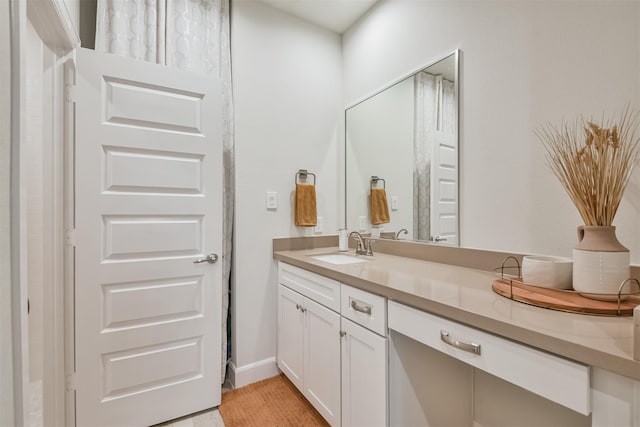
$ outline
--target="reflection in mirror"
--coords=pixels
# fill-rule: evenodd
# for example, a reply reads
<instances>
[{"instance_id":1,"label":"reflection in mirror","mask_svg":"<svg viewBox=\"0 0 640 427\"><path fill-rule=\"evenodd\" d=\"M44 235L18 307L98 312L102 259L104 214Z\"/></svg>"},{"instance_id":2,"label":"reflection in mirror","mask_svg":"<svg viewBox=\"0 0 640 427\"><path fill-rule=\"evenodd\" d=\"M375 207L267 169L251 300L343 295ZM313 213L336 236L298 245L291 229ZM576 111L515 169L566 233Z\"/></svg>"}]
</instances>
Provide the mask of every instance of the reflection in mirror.
<instances>
[{"instance_id":1,"label":"reflection in mirror","mask_svg":"<svg viewBox=\"0 0 640 427\"><path fill-rule=\"evenodd\" d=\"M419 240L455 246L459 245L458 157L458 50L452 54L405 78L346 110L346 225L348 229L369 232L376 237ZM375 188L384 188L389 217L380 212L380 191ZM372 200L372 192L378 193Z\"/></svg>"}]
</instances>

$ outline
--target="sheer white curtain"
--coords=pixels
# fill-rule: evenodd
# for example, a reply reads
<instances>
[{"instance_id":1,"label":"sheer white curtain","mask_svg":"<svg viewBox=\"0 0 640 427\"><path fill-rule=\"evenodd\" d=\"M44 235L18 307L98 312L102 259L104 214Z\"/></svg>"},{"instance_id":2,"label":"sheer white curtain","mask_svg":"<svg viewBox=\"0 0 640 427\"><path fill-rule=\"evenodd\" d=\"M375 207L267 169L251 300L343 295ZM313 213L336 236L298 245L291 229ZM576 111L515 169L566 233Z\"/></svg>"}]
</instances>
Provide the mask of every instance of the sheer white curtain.
<instances>
[{"instance_id":1,"label":"sheer white curtain","mask_svg":"<svg viewBox=\"0 0 640 427\"><path fill-rule=\"evenodd\" d=\"M455 90L454 83L437 76L424 72L418 72L414 78L414 171L413 175L414 199L414 239L421 240L429 240L431 236L431 173L433 153L437 142L445 138L453 138L455 134Z\"/></svg>"},{"instance_id":2,"label":"sheer white curtain","mask_svg":"<svg viewBox=\"0 0 640 427\"><path fill-rule=\"evenodd\" d=\"M158 63L203 74L221 77L223 84L223 129L224 190L223 263L223 287L222 362L222 378L224 379L227 357L227 337L228 285L231 268L232 234L234 195L234 175L233 112L229 37L229 0L98 0L97 7L96 40L96 50L135 58L141 60Z\"/></svg>"},{"instance_id":3,"label":"sheer white curtain","mask_svg":"<svg viewBox=\"0 0 640 427\"><path fill-rule=\"evenodd\" d=\"M414 171L413 175L414 201L414 222L414 240L427 240L431 237L430 230L430 182L432 149L435 137L436 117L436 77L425 72L418 72L414 78Z\"/></svg>"},{"instance_id":4,"label":"sheer white curtain","mask_svg":"<svg viewBox=\"0 0 640 427\"><path fill-rule=\"evenodd\" d=\"M455 97L455 87L454 83L443 78L439 77L440 85L439 89L440 93L440 98L441 100L438 106L440 112L439 117L439 127L436 129L444 134L446 138L451 138L455 137L456 128L455 111L456 106Z\"/></svg>"}]
</instances>

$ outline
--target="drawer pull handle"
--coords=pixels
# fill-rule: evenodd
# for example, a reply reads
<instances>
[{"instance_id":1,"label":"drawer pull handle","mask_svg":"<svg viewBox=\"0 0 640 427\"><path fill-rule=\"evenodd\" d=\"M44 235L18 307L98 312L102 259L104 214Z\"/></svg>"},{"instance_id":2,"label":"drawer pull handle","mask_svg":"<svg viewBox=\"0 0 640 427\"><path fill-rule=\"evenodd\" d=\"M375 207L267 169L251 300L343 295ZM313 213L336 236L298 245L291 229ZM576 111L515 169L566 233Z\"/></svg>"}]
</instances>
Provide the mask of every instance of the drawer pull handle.
<instances>
[{"instance_id":1,"label":"drawer pull handle","mask_svg":"<svg viewBox=\"0 0 640 427\"><path fill-rule=\"evenodd\" d=\"M370 306L361 306L356 303L356 301L352 300L351 302L351 306L354 310L365 314L370 315L372 311Z\"/></svg>"},{"instance_id":2,"label":"drawer pull handle","mask_svg":"<svg viewBox=\"0 0 640 427\"><path fill-rule=\"evenodd\" d=\"M442 340L447 344L464 351L479 355L481 354L481 345L473 343L467 343L461 342L451 338L447 331L441 330L440 335Z\"/></svg>"}]
</instances>

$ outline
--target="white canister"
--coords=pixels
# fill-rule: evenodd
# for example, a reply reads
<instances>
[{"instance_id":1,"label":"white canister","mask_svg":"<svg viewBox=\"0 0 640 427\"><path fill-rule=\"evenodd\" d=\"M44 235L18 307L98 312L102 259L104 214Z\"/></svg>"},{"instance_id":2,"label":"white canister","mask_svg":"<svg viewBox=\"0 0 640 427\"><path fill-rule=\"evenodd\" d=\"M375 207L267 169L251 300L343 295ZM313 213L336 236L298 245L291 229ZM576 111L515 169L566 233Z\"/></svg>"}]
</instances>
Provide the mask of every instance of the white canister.
<instances>
[{"instance_id":1,"label":"white canister","mask_svg":"<svg viewBox=\"0 0 640 427\"><path fill-rule=\"evenodd\" d=\"M343 229L339 229L339 251L345 252L348 251L348 230L345 228L341 228Z\"/></svg>"},{"instance_id":2,"label":"white canister","mask_svg":"<svg viewBox=\"0 0 640 427\"><path fill-rule=\"evenodd\" d=\"M573 263L570 258L547 256L523 256L522 271L523 280L526 284L557 289L570 289L572 286L572 277Z\"/></svg>"}]
</instances>

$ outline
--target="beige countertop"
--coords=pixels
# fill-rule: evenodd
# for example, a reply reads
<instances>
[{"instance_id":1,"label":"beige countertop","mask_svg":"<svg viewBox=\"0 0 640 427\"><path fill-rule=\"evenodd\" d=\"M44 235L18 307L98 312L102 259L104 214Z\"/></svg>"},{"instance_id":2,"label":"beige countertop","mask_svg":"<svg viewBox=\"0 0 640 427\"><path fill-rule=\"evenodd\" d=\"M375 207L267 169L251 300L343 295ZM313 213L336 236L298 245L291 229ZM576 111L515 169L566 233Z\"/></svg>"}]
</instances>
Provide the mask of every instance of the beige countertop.
<instances>
[{"instance_id":1,"label":"beige countertop","mask_svg":"<svg viewBox=\"0 0 640 427\"><path fill-rule=\"evenodd\" d=\"M492 291L491 285L497 276L490 272L386 254L377 253L366 262L342 265L337 265L313 259L312 255L337 253L337 248L326 247L312 249L274 252L274 258L413 307L555 354L640 381L640 362L633 360L633 317L606 317L567 313L527 305L499 296Z\"/></svg>"}]
</instances>

